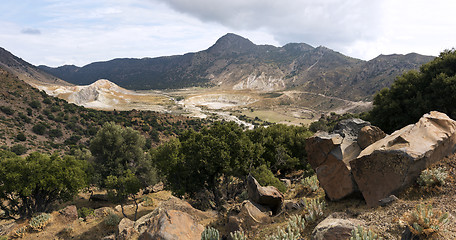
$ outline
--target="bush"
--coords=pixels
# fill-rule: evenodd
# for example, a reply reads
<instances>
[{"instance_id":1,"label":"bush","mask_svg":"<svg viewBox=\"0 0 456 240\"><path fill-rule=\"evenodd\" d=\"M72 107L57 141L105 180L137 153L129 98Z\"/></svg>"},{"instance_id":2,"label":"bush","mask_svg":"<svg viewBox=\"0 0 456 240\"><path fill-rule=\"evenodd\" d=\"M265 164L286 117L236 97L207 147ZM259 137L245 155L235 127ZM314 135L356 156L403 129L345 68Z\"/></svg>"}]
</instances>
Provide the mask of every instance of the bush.
<instances>
[{"instance_id":1,"label":"bush","mask_svg":"<svg viewBox=\"0 0 456 240\"><path fill-rule=\"evenodd\" d=\"M116 226L120 223L121 219L122 218L118 215L111 211L111 212L107 213L109 214L104 218L104 224L108 226Z\"/></svg>"},{"instance_id":2,"label":"bush","mask_svg":"<svg viewBox=\"0 0 456 240\"><path fill-rule=\"evenodd\" d=\"M317 191L319 188L319 183L318 179L316 175L314 175L310 177L307 177L300 182L308 189L313 192Z\"/></svg>"},{"instance_id":3,"label":"bush","mask_svg":"<svg viewBox=\"0 0 456 240\"><path fill-rule=\"evenodd\" d=\"M233 240L247 240L247 238L244 233L243 231L234 231L236 232L232 232L231 231L230 236L232 239Z\"/></svg>"},{"instance_id":4,"label":"bush","mask_svg":"<svg viewBox=\"0 0 456 240\"><path fill-rule=\"evenodd\" d=\"M269 237L268 236L268 240L296 240L301 239L301 234L305 233L304 232L306 221L301 217L303 216L296 215L292 215L289 219L285 230L281 228L278 228L276 233Z\"/></svg>"},{"instance_id":5,"label":"bush","mask_svg":"<svg viewBox=\"0 0 456 240\"><path fill-rule=\"evenodd\" d=\"M352 235L350 238L350 240L380 240L384 239L382 237L378 237L378 235L370 230L370 229L366 231L362 226L358 226L352 230Z\"/></svg>"},{"instance_id":6,"label":"bush","mask_svg":"<svg viewBox=\"0 0 456 240\"><path fill-rule=\"evenodd\" d=\"M251 173L253 177L257 180L260 185L265 186L273 186L277 188L280 192L285 193L287 189L287 188L284 183L274 176L274 174L268 169L266 165L262 165L257 168Z\"/></svg>"},{"instance_id":7,"label":"bush","mask_svg":"<svg viewBox=\"0 0 456 240\"><path fill-rule=\"evenodd\" d=\"M410 231L414 236L429 238L436 234L440 231L441 227L449 222L449 214L433 208L431 204L426 205L424 204L418 204L412 212L407 212L402 218L402 220L406 225Z\"/></svg>"},{"instance_id":8,"label":"bush","mask_svg":"<svg viewBox=\"0 0 456 240\"><path fill-rule=\"evenodd\" d=\"M93 216L95 215L94 213L94 209L92 208L82 207L77 210L78 214L79 219L80 218L83 218L85 221L89 216Z\"/></svg>"},{"instance_id":9,"label":"bush","mask_svg":"<svg viewBox=\"0 0 456 240\"><path fill-rule=\"evenodd\" d=\"M24 133L20 132L16 137L17 140L22 141L26 141L26 137Z\"/></svg>"},{"instance_id":10,"label":"bush","mask_svg":"<svg viewBox=\"0 0 456 240\"><path fill-rule=\"evenodd\" d=\"M444 185L445 183L446 178L448 177L448 174L445 167L439 167L438 168L432 169L427 169L423 170L420 176L417 180L417 181L420 186L429 187L436 185Z\"/></svg>"},{"instance_id":11,"label":"bush","mask_svg":"<svg viewBox=\"0 0 456 240\"><path fill-rule=\"evenodd\" d=\"M37 123L39 124L34 125L32 129L32 131L36 134L40 135L44 135L44 134L46 131L47 126L46 125L42 123Z\"/></svg>"},{"instance_id":12,"label":"bush","mask_svg":"<svg viewBox=\"0 0 456 240\"><path fill-rule=\"evenodd\" d=\"M17 155L22 155L26 153L27 152L27 148L23 145L21 144L17 144L11 147L11 152L13 152Z\"/></svg>"},{"instance_id":13,"label":"bush","mask_svg":"<svg viewBox=\"0 0 456 240\"><path fill-rule=\"evenodd\" d=\"M0 106L0 110L6 114L8 115L12 115L14 114L14 110L10 107L6 106Z\"/></svg>"},{"instance_id":14,"label":"bush","mask_svg":"<svg viewBox=\"0 0 456 240\"><path fill-rule=\"evenodd\" d=\"M201 236L201 240L219 240L220 238L219 231L217 229L210 227L206 227L204 231L202 232Z\"/></svg>"},{"instance_id":15,"label":"bush","mask_svg":"<svg viewBox=\"0 0 456 240\"><path fill-rule=\"evenodd\" d=\"M37 109L41 108L41 103L39 101L35 100L34 100L29 103L30 107Z\"/></svg>"},{"instance_id":16,"label":"bush","mask_svg":"<svg viewBox=\"0 0 456 240\"><path fill-rule=\"evenodd\" d=\"M42 213L40 214L35 216L30 219L29 225L33 230L38 231L42 231L49 223L51 219L51 215L46 213Z\"/></svg>"},{"instance_id":17,"label":"bush","mask_svg":"<svg viewBox=\"0 0 456 240\"><path fill-rule=\"evenodd\" d=\"M63 134L61 130L59 129L50 129L48 133L49 137L54 138L63 136Z\"/></svg>"}]
</instances>

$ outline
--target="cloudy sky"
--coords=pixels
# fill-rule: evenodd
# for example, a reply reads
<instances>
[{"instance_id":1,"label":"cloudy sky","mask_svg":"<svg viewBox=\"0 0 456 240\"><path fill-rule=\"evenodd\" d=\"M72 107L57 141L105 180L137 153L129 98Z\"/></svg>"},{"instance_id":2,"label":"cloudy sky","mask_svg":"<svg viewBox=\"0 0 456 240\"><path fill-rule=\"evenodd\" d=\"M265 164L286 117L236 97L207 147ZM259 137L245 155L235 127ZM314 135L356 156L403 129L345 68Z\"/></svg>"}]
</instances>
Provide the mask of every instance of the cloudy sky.
<instances>
[{"instance_id":1,"label":"cloudy sky","mask_svg":"<svg viewBox=\"0 0 456 240\"><path fill-rule=\"evenodd\" d=\"M258 44L268 44L280 46L290 42L304 42L316 47L322 45L353 57L368 60L381 54L404 53L415 52L428 55L438 55L442 50L456 47L456 1L452 0L307 0L19 0L2 0L0 7L0 46L29 62L36 65L58 66L68 64L82 66L89 63L123 57L142 58L181 54L203 50L214 44L218 38L229 32L243 36Z\"/></svg>"}]
</instances>

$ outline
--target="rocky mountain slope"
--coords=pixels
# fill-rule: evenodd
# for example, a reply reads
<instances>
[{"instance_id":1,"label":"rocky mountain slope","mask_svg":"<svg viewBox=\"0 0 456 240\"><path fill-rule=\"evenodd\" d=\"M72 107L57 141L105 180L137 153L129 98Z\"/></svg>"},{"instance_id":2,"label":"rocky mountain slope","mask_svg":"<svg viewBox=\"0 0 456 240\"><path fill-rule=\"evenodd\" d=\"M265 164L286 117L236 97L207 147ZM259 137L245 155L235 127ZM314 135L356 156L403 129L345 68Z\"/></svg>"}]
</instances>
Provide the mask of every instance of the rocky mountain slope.
<instances>
[{"instance_id":1,"label":"rocky mountain slope","mask_svg":"<svg viewBox=\"0 0 456 240\"><path fill-rule=\"evenodd\" d=\"M72 85L44 71L14 55L3 48L0 47L0 67L1 67L17 76L20 79L24 81L33 86L42 85L51 85L68 86Z\"/></svg>"},{"instance_id":2,"label":"rocky mountain slope","mask_svg":"<svg viewBox=\"0 0 456 240\"><path fill-rule=\"evenodd\" d=\"M398 55L382 55L369 61L365 61L349 57L324 47L313 47L304 43L291 43L281 47L277 47L269 45L257 45L245 38L232 34L227 34L219 39L214 45L207 49L199 52L175 56L137 59L116 59L104 62L92 63L83 67L71 66L63 66L56 68L38 66L43 70L74 84L90 84L99 79L108 79L119 85L128 89L155 89L178 88L193 86L219 86L226 89L239 90L248 89L262 91L271 91L293 89L346 98L350 100L361 100L370 99L372 94L384 87L389 86L397 76L411 69L416 69L421 65L433 59L433 57L416 54Z\"/></svg>"}]
</instances>

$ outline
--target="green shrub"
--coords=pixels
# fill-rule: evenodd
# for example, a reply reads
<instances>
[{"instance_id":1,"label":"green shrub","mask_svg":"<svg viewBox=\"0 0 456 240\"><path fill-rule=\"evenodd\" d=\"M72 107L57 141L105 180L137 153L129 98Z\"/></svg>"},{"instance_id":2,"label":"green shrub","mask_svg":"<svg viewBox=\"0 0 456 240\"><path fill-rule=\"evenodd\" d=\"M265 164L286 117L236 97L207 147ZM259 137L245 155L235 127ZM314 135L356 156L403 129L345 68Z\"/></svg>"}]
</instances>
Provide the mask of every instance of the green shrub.
<instances>
[{"instance_id":1,"label":"green shrub","mask_svg":"<svg viewBox=\"0 0 456 240\"><path fill-rule=\"evenodd\" d=\"M16 238L22 238L26 235L28 227L26 226L22 226L24 227L21 227L17 229L13 232L13 237Z\"/></svg>"},{"instance_id":2,"label":"green shrub","mask_svg":"<svg viewBox=\"0 0 456 240\"><path fill-rule=\"evenodd\" d=\"M31 218L30 222L29 220L29 225L33 230L37 231L41 231L49 224L51 219L51 215L46 213L41 213Z\"/></svg>"},{"instance_id":3,"label":"green shrub","mask_svg":"<svg viewBox=\"0 0 456 240\"><path fill-rule=\"evenodd\" d=\"M142 205L146 207L151 206L155 205L154 204L154 201L148 196L146 196L142 198L142 203L143 203Z\"/></svg>"},{"instance_id":4,"label":"green shrub","mask_svg":"<svg viewBox=\"0 0 456 240\"><path fill-rule=\"evenodd\" d=\"M41 103L39 101L35 100L34 100L29 103L30 107L37 109L41 108Z\"/></svg>"},{"instance_id":5,"label":"green shrub","mask_svg":"<svg viewBox=\"0 0 456 240\"><path fill-rule=\"evenodd\" d=\"M26 141L26 137L24 133L21 132L17 134L16 139L19 141Z\"/></svg>"},{"instance_id":6,"label":"green shrub","mask_svg":"<svg viewBox=\"0 0 456 240\"><path fill-rule=\"evenodd\" d=\"M370 229L366 231L363 227L359 225L354 229L352 231L352 235L350 238L350 240L380 240L384 239L382 237L378 237L378 235L370 230Z\"/></svg>"},{"instance_id":7,"label":"green shrub","mask_svg":"<svg viewBox=\"0 0 456 240\"><path fill-rule=\"evenodd\" d=\"M441 229L441 227L449 222L449 215L447 212L443 212L437 209L433 209L433 206L430 204L427 205L423 204L418 204L412 212L407 212L401 219L406 225L414 236L424 237L428 238L438 233Z\"/></svg>"},{"instance_id":8,"label":"green shrub","mask_svg":"<svg viewBox=\"0 0 456 240\"><path fill-rule=\"evenodd\" d=\"M304 218L302 216L298 215L292 215L288 220L288 222L285 230L281 228L278 228L276 233L266 239L270 240L296 240L301 239L301 234L303 234L305 229L306 222Z\"/></svg>"},{"instance_id":9,"label":"green shrub","mask_svg":"<svg viewBox=\"0 0 456 240\"><path fill-rule=\"evenodd\" d=\"M265 186L273 186L277 188L280 192L285 193L287 189L284 183L274 176L274 174L268 168L266 165L262 165L253 170L252 172L252 176L257 180L260 185Z\"/></svg>"},{"instance_id":10,"label":"green shrub","mask_svg":"<svg viewBox=\"0 0 456 240\"><path fill-rule=\"evenodd\" d=\"M324 201L322 201L315 199L311 199L310 201L305 198L303 198L304 206L304 210L305 212L304 217L307 223L308 222L315 222L319 217L323 216L326 205Z\"/></svg>"},{"instance_id":11,"label":"green shrub","mask_svg":"<svg viewBox=\"0 0 456 240\"><path fill-rule=\"evenodd\" d=\"M220 238L219 231L217 229L210 227L206 227L204 231L202 232L201 236L201 240L219 240Z\"/></svg>"},{"instance_id":12,"label":"green shrub","mask_svg":"<svg viewBox=\"0 0 456 240\"><path fill-rule=\"evenodd\" d=\"M445 167L437 167L439 168L429 169L424 169L417 180L417 181L420 186L430 187L436 185L444 185L445 183L446 178L448 177L448 174Z\"/></svg>"},{"instance_id":13,"label":"green shrub","mask_svg":"<svg viewBox=\"0 0 456 240\"><path fill-rule=\"evenodd\" d=\"M121 220L121 217L113 212L111 210L106 217L105 216L104 221L105 225L110 226L117 226Z\"/></svg>"},{"instance_id":14,"label":"green shrub","mask_svg":"<svg viewBox=\"0 0 456 240\"><path fill-rule=\"evenodd\" d=\"M61 130L59 129L50 129L48 133L49 137L54 138L63 136L63 134Z\"/></svg>"},{"instance_id":15,"label":"green shrub","mask_svg":"<svg viewBox=\"0 0 456 240\"><path fill-rule=\"evenodd\" d=\"M82 207L77 210L78 214L78 217L81 218L85 219L90 216L94 216L94 209L90 208Z\"/></svg>"},{"instance_id":16,"label":"green shrub","mask_svg":"<svg viewBox=\"0 0 456 240\"><path fill-rule=\"evenodd\" d=\"M6 114L8 115L12 115L14 114L14 110L10 107L6 106L0 106L0 110Z\"/></svg>"},{"instance_id":17,"label":"green shrub","mask_svg":"<svg viewBox=\"0 0 456 240\"><path fill-rule=\"evenodd\" d=\"M314 175L310 177L307 177L300 182L305 186L303 187L305 187L313 192L317 191L319 187L319 183L318 179L316 175Z\"/></svg>"},{"instance_id":18,"label":"green shrub","mask_svg":"<svg viewBox=\"0 0 456 240\"><path fill-rule=\"evenodd\" d=\"M22 155L26 153L27 151L27 147L23 146L25 145L20 144L16 144L11 147L11 152L13 152L17 155Z\"/></svg>"},{"instance_id":19,"label":"green shrub","mask_svg":"<svg viewBox=\"0 0 456 240\"><path fill-rule=\"evenodd\" d=\"M232 232L231 231L230 236L232 240L247 240L247 238L244 233L243 231L234 231L236 232Z\"/></svg>"},{"instance_id":20,"label":"green shrub","mask_svg":"<svg viewBox=\"0 0 456 240\"><path fill-rule=\"evenodd\" d=\"M42 123L38 123L32 127L32 131L36 134L40 135L44 135L44 134L46 131L47 126L44 124Z\"/></svg>"}]
</instances>

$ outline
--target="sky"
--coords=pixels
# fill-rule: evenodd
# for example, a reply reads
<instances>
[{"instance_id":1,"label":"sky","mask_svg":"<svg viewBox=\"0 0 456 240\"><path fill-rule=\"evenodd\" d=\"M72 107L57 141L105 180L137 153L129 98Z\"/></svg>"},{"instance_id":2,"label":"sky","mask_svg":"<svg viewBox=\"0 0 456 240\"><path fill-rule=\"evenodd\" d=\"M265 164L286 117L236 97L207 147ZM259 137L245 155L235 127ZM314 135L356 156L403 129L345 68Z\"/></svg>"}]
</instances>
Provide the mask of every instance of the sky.
<instances>
[{"instance_id":1,"label":"sky","mask_svg":"<svg viewBox=\"0 0 456 240\"><path fill-rule=\"evenodd\" d=\"M441 51L456 47L456 1L451 0L262 0L21 0L2 0L0 7L0 46L17 56L35 65L45 65L54 67L68 64L83 66L93 62L110 60L116 58L137 58L175 55L204 50L214 44L216 40L227 33L234 33L247 38L256 44L267 44L279 47L291 42L306 43L315 47L324 46L349 56L365 60L369 60L381 54L403 54L414 52L421 54L437 56Z\"/></svg>"}]
</instances>

